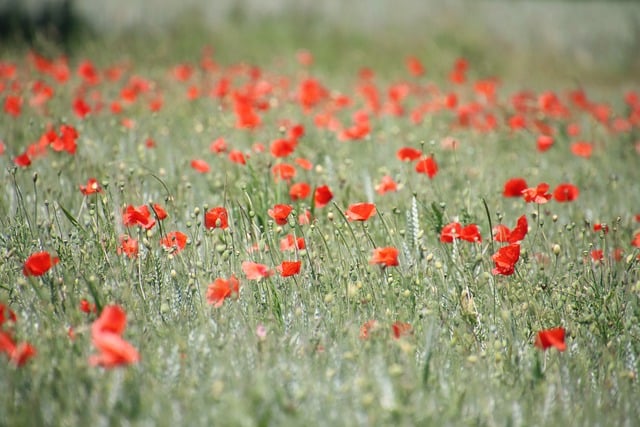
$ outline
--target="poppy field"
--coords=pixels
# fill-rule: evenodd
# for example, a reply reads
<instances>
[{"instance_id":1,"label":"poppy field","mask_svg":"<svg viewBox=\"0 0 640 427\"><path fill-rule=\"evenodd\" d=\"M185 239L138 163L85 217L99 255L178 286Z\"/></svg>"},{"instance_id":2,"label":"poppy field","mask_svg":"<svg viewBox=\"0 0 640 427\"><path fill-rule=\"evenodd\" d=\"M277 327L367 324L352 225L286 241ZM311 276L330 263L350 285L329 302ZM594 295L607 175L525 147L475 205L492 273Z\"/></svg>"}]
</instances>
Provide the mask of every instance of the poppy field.
<instances>
[{"instance_id":1,"label":"poppy field","mask_svg":"<svg viewBox=\"0 0 640 427\"><path fill-rule=\"evenodd\" d=\"M590 82L530 87L478 69L471 58L461 55L445 62L419 51L384 56L384 70L363 61L352 69L322 66L326 55L304 47L275 50L270 60L260 64L206 44L192 56L177 60L168 52L152 59L91 49L70 55L16 49L0 58L0 162L3 186L0 205L0 425L634 425L640 417L638 373L640 346L640 86L591 90Z\"/></svg>"}]
</instances>

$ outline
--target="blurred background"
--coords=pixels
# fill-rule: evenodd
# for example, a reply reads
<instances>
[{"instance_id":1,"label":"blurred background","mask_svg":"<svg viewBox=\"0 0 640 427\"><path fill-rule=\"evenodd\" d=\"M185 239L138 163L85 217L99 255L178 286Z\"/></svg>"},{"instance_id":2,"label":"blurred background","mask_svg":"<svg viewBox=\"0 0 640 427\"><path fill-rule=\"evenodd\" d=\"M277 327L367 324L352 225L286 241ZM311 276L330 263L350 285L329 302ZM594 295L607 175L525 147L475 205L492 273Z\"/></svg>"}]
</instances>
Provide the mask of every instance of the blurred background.
<instances>
[{"instance_id":1,"label":"blurred background","mask_svg":"<svg viewBox=\"0 0 640 427\"><path fill-rule=\"evenodd\" d=\"M30 45L42 50L59 47L72 55L75 47L90 40L111 40L116 43L136 37L143 44L151 39L158 43L154 48L166 49L167 39L181 39L180 52L188 55L191 44L194 50L211 41L236 48L243 44L250 51L254 39L259 38L271 49L309 45L318 49L339 49L358 40L361 46L370 41L377 49L402 52L412 51L428 60L429 53L450 52L450 57L469 56L489 71L506 70L524 79L538 73L550 73L566 79L575 78L576 72L597 80L634 81L640 73L640 2L620 1L417 0L233 0L0 0L0 42L3 46ZM264 49L266 45L258 43L256 50Z\"/></svg>"}]
</instances>

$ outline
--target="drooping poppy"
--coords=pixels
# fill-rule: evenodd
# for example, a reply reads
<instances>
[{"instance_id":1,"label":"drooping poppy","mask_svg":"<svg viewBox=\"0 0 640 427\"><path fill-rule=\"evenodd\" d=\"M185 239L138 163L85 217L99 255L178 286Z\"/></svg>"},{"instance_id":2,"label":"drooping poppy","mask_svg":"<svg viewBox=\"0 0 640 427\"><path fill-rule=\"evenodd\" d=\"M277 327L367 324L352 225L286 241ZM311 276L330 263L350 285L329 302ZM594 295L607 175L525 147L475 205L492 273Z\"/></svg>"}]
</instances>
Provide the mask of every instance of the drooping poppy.
<instances>
[{"instance_id":1,"label":"drooping poppy","mask_svg":"<svg viewBox=\"0 0 640 427\"><path fill-rule=\"evenodd\" d=\"M557 202L569 202L575 200L579 195L579 189L575 185L568 183L562 183L557 186L553 193L553 196Z\"/></svg>"},{"instance_id":2,"label":"drooping poppy","mask_svg":"<svg viewBox=\"0 0 640 427\"><path fill-rule=\"evenodd\" d=\"M314 202L316 208L321 208L327 205L333 198L333 194L330 189L326 184L321 186L317 187L314 193Z\"/></svg>"},{"instance_id":3,"label":"drooping poppy","mask_svg":"<svg viewBox=\"0 0 640 427\"><path fill-rule=\"evenodd\" d=\"M290 205L282 204L276 204L272 208L268 209L268 215L275 220L276 224L281 225L286 225L288 221L288 217L294 208Z\"/></svg>"},{"instance_id":4,"label":"drooping poppy","mask_svg":"<svg viewBox=\"0 0 640 427\"><path fill-rule=\"evenodd\" d=\"M520 255L520 245L517 243L511 243L510 245L502 247L495 254L491 255L496 267L491 271L495 275L512 275L515 271L515 265L519 259Z\"/></svg>"},{"instance_id":5,"label":"drooping poppy","mask_svg":"<svg viewBox=\"0 0 640 427\"><path fill-rule=\"evenodd\" d=\"M215 307L219 307L223 305L225 299L239 295L239 282L236 277L232 275L228 280L218 278L208 286L206 296L207 302Z\"/></svg>"},{"instance_id":6,"label":"drooping poppy","mask_svg":"<svg viewBox=\"0 0 640 427\"><path fill-rule=\"evenodd\" d=\"M228 155L228 157L231 162L239 164L244 165L246 164L246 160L245 156L241 151L237 150L231 150Z\"/></svg>"},{"instance_id":7,"label":"drooping poppy","mask_svg":"<svg viewBox=\"0 0 640 427\"><path fill-rule=\"evenodd\" d=\"M372 256L369 261L370 264L377 264L383 267L390 267L399 265L398 258L399 252L397 248L389 246L391 247L386 247L374 248Z\"/></svg>"},{"instance_id":8,"label":"drooping poppy","mask_svg":"<svg viewBox=\"0 0 640 427\"><path fill-rule=\"evenodd\" d=\"M527 188L522 191L522 196L527 203L533 202L539 204L544 204L548 202L552 198L552 194L546 193L549 189L549 184L545 183L540 183L535 187Z\"/></svg>"},{"instance_id":9,"label":"drooping poppy","mask_svg":"<svg viewBox=\"0 0 640 427\"><path fill-rule=\"evenodd\" d=\"M438 166L434 158L430 156L426 156L421 158L416 164L415 168L416 172L427 175L430 179L434 178L438 171Z\"/></svg>"},{"instance_id":10,"label":"drooping poppy","mask_svg":"<svg viewBox=\"0 0 640 427\"><path fill-rule=\"evenodd\" d=\"M528 231L528 223L525 215L523 215L517 219L517 223L513 230L510 230L507 226L500 224L496 226L493 230L494 240L500 242L517 243L524 239Z\"/></svg>"},{"instance_id":11,"label":"drooping poppy","mask_svg":"<svg viewBox=\"0 0 640 427\"><path fill-rule=\"evenodd\" d=\"M228 214L227 210L223 207L215 207L210 209L205 213L204 220L205 228L210 229L219 228L224 229L228 228Z\"/></svg>"},{"instance_id":12,"label":"drooping poppy","mask_svg":"<svg viewBox=\"0 0 640 427\"><path fill-rule=\"evenodd\" d=\"M535 342L536 347L542 350L547 350L548 348L555 347L561 352L566 350L565 336L566 332L564 328L560 327L544 330L539 331L536 335Z\"/></svg>"},{"instance_id":13,"label":"drooping poppy","mask_svg":"<svg viewBox=\"0 0 640 427\"><path fill-rule=\"evenodd\" d=\"M24 264L23 269L23 274L26 276L42 276L54 266L59 263L59 258L53 256L45 251L43 251L34 253L28 257Z\"/></svg>"},{"instance_id":14,"label":"drooping poppy","mask_svg":"<svg viewBox=\"0 0 640 427\"><path fill-rule=\"evenodd\" d=\"M301 269L301 261L283 261L280 266L276 267L282 277L287 277L295 275L299 273Z\"/></svg>"},{"instance_id":15,"label":"drooping poppy","mask_svg":"<svg viewBox=\"0 0 640 427\"><path fill-rule=\"evenodd\" d=\"M249 261L245 261L241 263L241 267L248 280L258 280L269 277L273 274L273 271L269 269L266 265Z\"/></svg>"}]
</instances>

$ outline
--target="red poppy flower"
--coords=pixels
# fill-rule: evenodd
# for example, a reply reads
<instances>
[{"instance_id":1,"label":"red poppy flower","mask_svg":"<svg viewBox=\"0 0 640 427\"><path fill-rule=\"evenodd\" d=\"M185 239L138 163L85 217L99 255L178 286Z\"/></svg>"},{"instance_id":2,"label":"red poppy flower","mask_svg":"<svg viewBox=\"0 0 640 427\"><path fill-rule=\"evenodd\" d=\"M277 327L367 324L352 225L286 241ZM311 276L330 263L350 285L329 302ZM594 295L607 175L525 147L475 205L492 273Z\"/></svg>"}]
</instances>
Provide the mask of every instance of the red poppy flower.
<instances>
[{"instance_id":1,"label":"red poppy flower","mask_svg":"<svg viewBox=\"0 0 640 427\"><path fill-rule=\"evenodd\" d=\"M287 277L295 275L299 273L301 269L301 261L283 261L280 266L276 267L282 277Z\"/></svg>"},{"instance_id":2,"label":"red poppy flower","mask_svg":"<svg viewBox=\"0 0 640 427\"><path fill-rule=\"evenodd\" d=\"M564 183L557 186L553 193L553 196L557 202L569 202L574 200L578 198L579 193L579 189L575 185L568 183Z\"/></svg>"},{"instance_id":3,"label":"red poppy flower","mask_svg":"<svg viewBox=\"0 0 640 427\"><path fill-rule=\"evenodd\" d=\"M404 336L410 335L412 332L412 327L410 323L404 322L395 322L391 325L392 335L393 339L399 339Z\"/></svg>"},{"instance_id":4,"label":"red poppy flower","mask_svg":"<svg viewBox=\"0 0 640 427\"><path fill-rule=\"evenodd\" d=\"M186 246L187 240L187 236L183 233L179 231L172 231L174 232L167 233L160 241L163 247L168 251L172 253L176 253L182 251Z\"/></svg>"},{"instance_id":5,"label":"red poppy flower","mask_svg":"<svg viewBox=\"0 0 640 427\"><path fill-rule=\"evenodd\" d=\"M87 300L83 298L80 302L79 306L80 310L81 311L87 314L94 313L98 310L97 309L96 305L91 303Z\"/></svg>"},{"instance_id":6,"label":"red poppy flower","mask_svg":"<svg viewBox=\"0 0 640 427\"><path fill-rule=\"evenodd\" d=\"M229 153L228 157L231 162L243 165L247 164L246 163L246 159L244 155L241 151L237 150L231 150Z\"/></svg>"},{"instance_id":7,"label":"red poppy flower","mask_svg":"<svg viewBox=\"0 0 640 427\"><path fill-rule=\"evenodd\" d=\"M226 229L228 226L228 215L227 210L223 207L215 207L208 210L205 214L204 219L205 229L212 229L217 228Z\"/></svg>"},{"instance_id":8,"label":"red poppy flower","mask_svg":"<svg viewBox=\"0 0 640 427\"><path fill-rule=\"evenodd\" d=\"M168 217L168 215L164 208L158 204L154 203L152 205L152 209L154 213L158 220L162 221Z\"/></svg>"},{"instance_id":9,"label":"red poppy flower","mask_svg":"<svg viewBox=\"0 0 640 427\"><path fill-rule=\"evenodd\" d=\"M290 205L281 204L277 204L272 208L268 210L268 215L275 220L278 225L283 225L287 224L289 215L294 208Z\"/></svg>"},{"instance_id":10,"label":"red poppy flower","mask_svg":"<svg viewBox=\"0 0 640 427\"><path fill-rule=\"evenodd\" d=\"M420 159L416 164L415 168L416 172L420 173L425 174L431 179L437 174L438 170L438 166L435 160L431 156L427 156Z\"/></svg>"},{"instance_id":11,"label":"red poppy flower","mask_svg":"<svg viewBox=\"0 0 640 427\"><path fill-rule=\"evenodd\" d=\"M4 111L8 114L14 117L18 117L21 113L22 103L22 98L18 96L12 95L8 95L5 100L4 107Z\"/></svg>"},{"instance_id":12,"label":"red poppy flower","mask_svg":"<svg viewBox=\"0 0 640 427\"><path fill-rule=\"evenodd\" d=\"M631 245L635 247L640 248L640 232L639 232L635 234L631 243Z\"/></svg>"},{"instance_id":13,"label":"red poppy flower","mask_svg":"<svg viewBox=\"0 0 640 427\"><path fill-rule=\"evenodd\" d=\"M198 172L202 173L206 173L210 171L210 167L208 163L205 161L201 159L195 159L190 162L192 168Z\"/></svg>"},{"instance_id":14,"label":"red poppy flower","mask_svg":"<svg viewBox=\"0 0 640 427\"><path fill-rule=\"evenodd\" d=\"M312 219L311 213L308 209L298 215L298 224L301 225L306 225L310 224Z\"/></svg>"},{"instance_id":15,"label":"red poppy flower","mask_svg":"<svg viewBox=\"0 0 640 427\"><path fill-rule=\"evenodd\" d=\"M506 226L501 224L494 227L493 232L494 236L494 240L500 242L517 243L524 239L528 231L528 223L525 215L518 218L517 223L513 230L511 230Z\"/></svg>"},{"instance_id":16,"label":"red poppy flower","mask_svg":"<svg viewBox=\"0 0 640 427\"><path fill-rule=\"evenodd\" d=\"M97 193L102 192L102 188L100 186L98 182L95 178L89 178L86 185L80 185L80 190L82 194L87 195L93 194Z\"/></svg>"},{"instance_id":17,"label":"red poppy flower","mask_svg":"<svg viewBox=\"0 0 640 427\"><path fill-rule=\"evenodd\" d=\"M460 236L462 229L462 225L457 222L453 222L444 226L441 230L440 237L440 241L444 243L451 243Z\"/></svg>"},{"instance_id":18,"label":"red poppy flower","mask_svg":"<svg viewBox=\"0 0 640 427\"><path fill-rule=\"evenodd\" d=\"M306 170L312 170L313 168L313 163L307 159L303 158L296 158L295 161L295 163L303 169Z\"/></svg>"},{"instance_id":19,"label":"red poppy flower","mask_svg":"<svg viewBox=\"0 0 640 427\"><path fill-rule=\"evenodd\" d=\"M600 262L604 260L604 253L602 249L594 249L590 252L590 256L593 262Z\"/></svg>"},{"instance_id":20,"label":"red poppy flower","mask_svg":"<svg viewBox=\"0 0 640 427\"><path fill-rule=\"evenodd\" d=\"M413 56L409 56L406 60L406 65L407 69L412 76L416 77L420 77L425 73L425 69L423 65L418 58Z\"/></svg>"},{"instance_id":21,"label":"red poppy flower","mask_svg":"<svg viewBox=\"0 0 640 427\"><path fill-rule=\"evenodd\" d=\"M593 228L594 232L598 232L602 231L605 235L606 234L609 232L609 228L607 224L597 223L596 222L593 226Z\"/></svg>"},{"instance_id":22,"label":"red poppy flower","mask_svg":"<svg viewBox=\"0 0 640 427\"><path fill-rule=\"evenodd\" d=\"M513 243L499 249L492 257L496 267L491 271L495 275L512 275L515 271L515 265L519 259L520 255L520 245L517 243Z\"/></svg>"},{"instance_id":23,"label":"red poppy flower","mask_svg":"<svg viewBox=\"0 0 640 427\"><path fill-rule=\"evenodd\" d=\"M390 175L386 175L381 178L380 184L379 182L375 187L375 190L378 194L382 195L388 192L393 192L397 191L398 187L396 183Z\"/></svg>"},{"instance_id":24,"label":"red poppy flower","mask_svg":"<svg viewBox=\"0 0 640 427\"><path fill-rule=\"evenodd\" d=\"M127 235L124 235L119 237L120 244L117 249L117 254L119 255L124 254L130 258L136 258L139 253L139 241Z\"/></svg>"},{"instance_id":25,"label":"red poppy flower","mask_svg":"<svg viewBox=\"0 0 640 427\"><path fill-rule=\"evenodd\" d=\"M555 347L562 352L566 350L565 336L566 332L564 328L560 327L539 331L536 336L535 343L536 347L542 350L546 350L551 347Z\"/></svg>"},{"instance_id":26,"label":"red poppy flower","mask_svg":"<svg viewBox=\"0 0 640 427\"><path fill-rule=\"evenodd\" d=\"M570 145L571 152L576 156L581 157L587 158L591 157L593 150L593 145L587 142L575 142Z\"/></svg>"},{"instance_id":27,"label":"red poppy flower","mask_svg":"<svg viewBox=\"0 0 640 427\"><path fill-rule=\"evenodd\" d=\"M91 327L92 341L94 345L98 350L100 354L89 356L89 364L92 366L102 366L106 368L112 368L138 362L140 358L137 350L128 342L124 340L121 336L126 327L126 314L120 306L114 305L108 305L103 310L99 317L95 320Z\"/></svg>"},{"instance_id":28,"label":"red poppy flower","mask_svg":"<svg viewBox=\"0 0 640 427\"><path fill-rule=\"evenodd\" d=\"M316 208L321 208L327 205L333 198L333 194L330 189L327 185L323 185L316 188L314 195L314 202Z\"/></svg>"},{"instance_id":29,"label":"red poppy flower","mask_svg":"<svg viewBox=\"0 0 640 427\"><path fill-rule=\"evenodd\" d=\"M214 305L214 307L219 307L223 305L225 299L229 298L235 295L237 297L239 293L239 282L235 276L231 276L227 281L221 278L217 278L213 283L208 286L206 297L208 304Z\"/></svg>"},{"instance_id":30,"label":"red poppy flower","mask_svg":"<svg viewBox=\"0 0 640 427\"><path fill-rule=\"evenodd\" d=\"M32 345L27 342L16 344L9 333L10 332L0 331L0 353L6 353L9 358L10 362L19 367L24 365L29 359L36 355L36 351Z\"/></svg>"},{"instance_id":31,"label":"red poppy flower","mask_svg":"<svg viewBox=\"0 0 640 427\"><path fill-rule=\"evenodd\" d=\"M549 186L547 183L540 183L537 187L533 188L527 188L522 191L522 195L524 199L527 203L533 202L539 204L544 204L548 202L552 198L551 194L547 193Z\"/></svg>"},{"instance_id":32,"label":"red poppy flower","mask_svg":"<svg viewBox=\"0 0 640 427\"><path fill-rule=\"evenodd\" d=\"M283 158L288 156L293 153L296 147L296 142L292 140L282 139L277 139L271 143L270 151L273 157L279 158Z\"/></svg>"},{"instance_id":33,"label":"red poppy flower","mask_svg":"<svg viewBox=\"0 0 640 427\"><path fill-rule=\"evenodd\" d=\"M23 274L26 276L41 276L43 275L54 266L59 263L59 258L51 256L47 251L43 251L34 253L28 257L24 264L23 269Z\"/></svg>"},{"instance_id":34,"label":"red poppy flower","mask_svg":"<svg viewBox=\"0 0 640 427\"><path fill-rule=\"evenodd\" d=\"M31 165L31 160L27 152L24 152L14 158L14 164L19 167L27 167Z\"/></svg>"},{"instance_id":35,"label":"red poppy flower","mask_svg":"<svg viewBox=\"0 0 640 427\"><path fill-rule=\"evenodd\" d=\"M310 195L311 189L308 183L301 182L300 183L296 183L292 185L289 189L289 195L292 201L296 201L299 200L304 199Z\"/></svg>"},{"instance_id":36,"label":"red poppy flower","mask_svg":"<svg viewBox=\"0 0 640 427\"><path fill-rule=\"evenodd\" d=\"M505 182L503 192L503 197L522 197L522 193L528 186L526 180L522 178L511 178Z\"/></svg>"},{"instance_id":37,"label":"red poppy flower","mask_svg":"<svg viewBox=\"0 0 640 427\"><path fill-rule=\"evenodd\" d=\"M395 247L382 247L380 248L376 248L373 250L373 254L369 262L371 264L378 264L384 267L399 266L398 258L399 252Z\"/></svg>"},{"instance_id":38,"label":"red poppy flower","mask_svg":"<svg viewBox=\"0 0 640 427\"><path fill-rule=\"evenodd\" d=\"M360 327L359 339L365 340L368 339L371 335L371 333L378 329L378 322L375 320L370 320L366 322Z\"/></svg>"},{"instance_id":39,"label":"red poppy flower","mask_svg":"<svg viewBox=\"0 0 640 427\"><path fill-rule=\"evenodd\" d=\"M396 156L400 161L407 162L412 162L419 159L422 155L422 151L418 150L417 148L409 147L402 147L396 152Z\"/></svg>"},{"instance_id":40,"label":"red poppy flower","mask_svg":"<svg viewBox=\"0 0 640 427\"><path fill-rule=\"evenodd\" d=\"M78 97L74 99L72 106L74 112L78 118L82 119L86 117L91 111L91 108L83 98L79 97Z\"/></svg>"},{"instance_id":41,"label":"red poppy flower","mask_svg":"<svg viewBox=\"0 0 640 427\"><path fill-rule=\"evenodd\" d=\"M152 217L150 212L147 206L143 205L136 207L129 205L125 209L123 216L123 223L126 227L139 225L147 230L152 229L156 222Z\"/></svg>"},{"instance_id":42,"label":"red poppy flower","mask_svg":"<svg viewBox=\"0 0 640 427\"><path fill-rule=\"evenodd\" d=\"M357 203L349 206L345 214L349 221L365 221L367 220L376 213L376 209L375 204L371 203Z\"/></svg>"},{"instance_id":43,"label":"red poppy flower","mask_svg":"<svg viewBox=\"0 0 640 427\"><path fill-rule=\"evenodd\" d=\"M537 139L536 144L537 142L537 150L540 152L544 152L550 149L552 146L554 142L553 137L548 135L540 135Z\"/></svg>"},{"instance_id":44,"label":"red poppy flower","mask_svg":"<svg viewBox=\"0 0 640 427\"><path fill-rule=\"evenodd\" d=\"M297 172L294 166L286 163L281 163L273 166L272 170L275 180L281 179L287 182L294 178Z\"/></svg>"},{"instance_id":45,"label":"red poppy flower","mask_svg":"<svg viewBox=\"0 0 640 427\"><path fill-rule=\"evenodd\" d=\"M259 280L271 276L274 272L265 265L249 261L245 261L241 263L241 267L248 280Z\"/></svg>"},{"instance_id":46,"label":"red poppy flower","mask_svg":"<svg viewBox=\"0 0 640 427\"><path fill-rule=\"evenodd\" d=\"M212 153L214 153L218 154L226 151L227 149L227 144L224 138L221 137L211 142L209 148Z\"/></svg>"},{"instance_id":47,"label":"red poppy flower","mask_svg":"<svg viewBox=\"0 0 640 427\"><path fill-rule=\"evenodd\" d=\"M140 359L139 353L135 347L121 337L119 334L107 332L101 333L92 333L92 342L99 352L99 354L89 356L89 366L101 366L107 368L111 368L137 363Z\"/></svg>"},{"instance_id":48,"label":"red poppy flower","mask_svg":"<svg viewBox=\"0 0 640 427\"><path fill-rule=\"evenodd\" d=\"M300 250L307 248L303 237L299 237L296 239L293 234L288 234L286 237L280 240L280 251L285 251L297 249Z\"/></svg>"}]
</instances>

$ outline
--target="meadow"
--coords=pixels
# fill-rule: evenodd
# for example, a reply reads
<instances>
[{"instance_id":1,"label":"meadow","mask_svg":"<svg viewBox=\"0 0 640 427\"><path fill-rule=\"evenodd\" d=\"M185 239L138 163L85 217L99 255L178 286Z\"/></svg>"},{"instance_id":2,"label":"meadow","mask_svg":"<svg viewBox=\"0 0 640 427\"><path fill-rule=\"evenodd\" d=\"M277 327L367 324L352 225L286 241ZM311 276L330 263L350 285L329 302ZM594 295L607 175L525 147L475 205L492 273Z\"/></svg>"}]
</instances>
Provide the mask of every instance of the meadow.
<instances>
[{"instance_id":1,"label":"meadow","mask_svg":"<svg viewBox=\"0 0 640 427\"><path fill-rule=\"evenodd\" d=\"M639 407L640 295L640 87L632 77L585 74L562 79L542 65L537 74L518 74L505 62L491 63L480 46L440 37L426 46L377 42L338 32L307 39L270 23L242 37L239 32L171 34L152 40L130 36L86 43L68 55L40 40L41 52L18 46L4 49L0 62L0 160L2 185L0 211L0 425L280 425L467 425L490 426L575 425L638 425Z\"/></svg>"}]
</instances>

